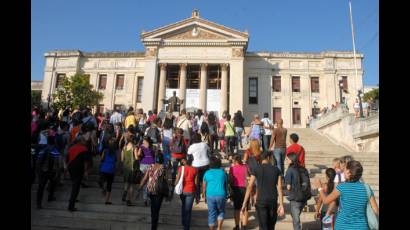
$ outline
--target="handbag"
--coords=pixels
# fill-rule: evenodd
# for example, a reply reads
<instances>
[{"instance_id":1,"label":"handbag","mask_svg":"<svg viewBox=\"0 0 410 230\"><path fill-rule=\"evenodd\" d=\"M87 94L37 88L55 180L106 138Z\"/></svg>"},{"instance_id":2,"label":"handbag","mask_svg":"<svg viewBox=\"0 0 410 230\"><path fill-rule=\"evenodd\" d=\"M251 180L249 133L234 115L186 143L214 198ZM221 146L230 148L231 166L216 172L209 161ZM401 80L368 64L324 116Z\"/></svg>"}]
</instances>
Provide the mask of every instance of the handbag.
<instances>
[{"instance_id":1,"label":"handbag","mask_svg":"<svg viewBox=\"0 0 410 230\"><path fill-rule=\"evenodd\" d=\"M181 195L183 191L183 186L184 172L184 168L186 167L182 166L182 172L179 180L176 186L175 187L175 192L177 195Z\"/></svg>"},{"instance_id":2,"label":"handbag","mask_svg":"<svg viewBox=\"0 0 410 230\"><path fill-rule=\"evenodd\" d=\"M374 212L371 206L370 200L371 194L371 190L369 185L365 184L364 185L366 189L368 200L366 214L367 218L368 226L370 230L378 230L379 228L379 223L378 218Z\"/></svg>"}]
</instances>

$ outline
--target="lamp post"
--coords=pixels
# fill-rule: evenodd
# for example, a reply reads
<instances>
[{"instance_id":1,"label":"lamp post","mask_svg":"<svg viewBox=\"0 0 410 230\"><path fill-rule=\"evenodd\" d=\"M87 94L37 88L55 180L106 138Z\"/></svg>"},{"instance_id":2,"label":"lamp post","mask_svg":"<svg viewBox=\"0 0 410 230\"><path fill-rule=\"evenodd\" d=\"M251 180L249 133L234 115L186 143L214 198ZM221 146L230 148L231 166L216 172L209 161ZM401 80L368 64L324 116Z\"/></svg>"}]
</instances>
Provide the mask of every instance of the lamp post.
<instances>
[{"instance_id":1,"label":"lamp post","mask_svg":"<svg viewBox=\"0 0 410 230\"><path fill-rule=\"evenodd\" d=\"M339 81L338 86L339 84L340 99L340 104L343 104L343 97L342 93L343 89L343 80L342 76L339 76L338 79Z\"/></svg>"},{"instance_id":2,"label":"lamp post","mask_svg":"<svg viewBox=\"0 0 410 230\"><path fill-rule=\"evenodd\" d=\"M50 106L51 96L52 95L48 94L47 101L48 102L47 107L49 111Z\"/></svg>"},{"instance_id":3,"label":"lamp post","mask_svg":"<svg viewBox=\"0 0 410 230\"><path fill-rule=\"evenodd\" d=\"M313 113L313 117L316 118L316 107L318 103L316 99L315 99L313 103L314 107Z\"/></svg>"},{"instance_id":4,"label":"lamp post","mask_svg":"<svg viewBox=\"0 0 410 230\"><path fill-rule=\"evenodd\" d=\"M357 95L359 99L360 113L360 118L364 118L362 103L362 98L364 95L361 90L358 90L358 95Z\"/></svg>"}]
</instances>

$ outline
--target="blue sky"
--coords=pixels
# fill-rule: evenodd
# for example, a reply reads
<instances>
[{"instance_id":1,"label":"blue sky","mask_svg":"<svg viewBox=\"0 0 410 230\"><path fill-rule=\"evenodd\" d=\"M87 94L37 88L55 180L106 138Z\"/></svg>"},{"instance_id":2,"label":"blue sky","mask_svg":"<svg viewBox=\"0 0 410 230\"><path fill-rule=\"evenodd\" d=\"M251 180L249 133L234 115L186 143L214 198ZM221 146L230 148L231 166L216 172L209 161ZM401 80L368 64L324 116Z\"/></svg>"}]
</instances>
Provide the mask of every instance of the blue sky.
<instances>
[{"instance_id":1,"label":"blue sky","mask_svg":"<svg viewBox=\"0 0 410 230\"><path fill-rule=\"evenodd\" d=\"M78 49L84 51L144 51L139 36L142 30L148 31L190 17L192 9L197 8L200 12L200 17L241 31L248 30L250 37L248 51L303 51L352 50L348 0L259 0L162 0L152 1L134 0L31 0L31 80L43 80L44 53L50 50L59 49ZM353 16L356 34L356 47L357 51L364 54L364 85L375 85L379 83L379 0L352 0Z\"/></svg>"}]
</instances>

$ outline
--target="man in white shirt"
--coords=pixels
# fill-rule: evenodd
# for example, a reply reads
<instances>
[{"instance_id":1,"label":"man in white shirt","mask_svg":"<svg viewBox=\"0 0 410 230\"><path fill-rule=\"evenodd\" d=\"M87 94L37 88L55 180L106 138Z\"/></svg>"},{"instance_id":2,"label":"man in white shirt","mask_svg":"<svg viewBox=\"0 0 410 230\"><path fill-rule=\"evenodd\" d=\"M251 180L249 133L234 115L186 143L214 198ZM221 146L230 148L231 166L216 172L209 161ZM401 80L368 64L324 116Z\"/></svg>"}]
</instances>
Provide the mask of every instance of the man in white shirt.
<instances>
[{"instance_id":1,"label":"man in white shirt","mask_svg":"<svg viewBox=\"0 0 410 230\"><path fill-rule=\"evenodd\" d=\"M123 119L123 117L121 113L119 113L117 109L116 109L110 118L110 123L114 125L119 122L122 123Z\"/></svg>"},{"instance_id":2,"label":"man in white shirt","mask_svg":"<svg viewBox=\"0 0 410 230\"><path fill-rule=\"evenodd\" d=\"M262 146L264 151L267 151L269 148L269 146L272 134L273 122L269 119L269 115L268 113L264 113L264 117L261 121L263 122L264 129L264 133L262 143L263 141L263 146Z\"/></svg>"},{"instance_id":3,"label":"man in white shirt","mask_svg":"<svg viewBox=\"0 0 410 230\"><path fill-rule=\"evenodd\" d=\"M190 121L189 121L187 116L186 114L186 110L184 109L181 110L181 115L178 117L177 126L175 127L183 129L183 133L184 141L187 147L188 145L189 147L190 139L190 135L192 126Z\"/></svg>"}]
</instances>

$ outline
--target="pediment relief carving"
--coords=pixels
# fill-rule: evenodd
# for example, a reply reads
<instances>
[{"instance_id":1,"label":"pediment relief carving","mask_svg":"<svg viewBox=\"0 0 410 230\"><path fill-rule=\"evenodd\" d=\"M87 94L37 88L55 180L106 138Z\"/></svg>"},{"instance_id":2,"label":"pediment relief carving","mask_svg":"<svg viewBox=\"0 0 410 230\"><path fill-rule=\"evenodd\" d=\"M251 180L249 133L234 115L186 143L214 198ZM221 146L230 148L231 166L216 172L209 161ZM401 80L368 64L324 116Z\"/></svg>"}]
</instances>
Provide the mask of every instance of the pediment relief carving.
<instances>
[{"instance_id":1,"label":"pediment relief carving","mask_svg":"<svg viewBox=\"0 0 410 230\"><path fill-rule=\"evenodd\" d=\"M162 39L167 40L187 40L185 39L193 40L197 40L195 39L202 40L220 40L227 39L231 38L231 37L214 32L212 32L208 30L198 26L192 26L187 28L172 32L168 34L161 36Z\"/></svg>"}]
</instances>

